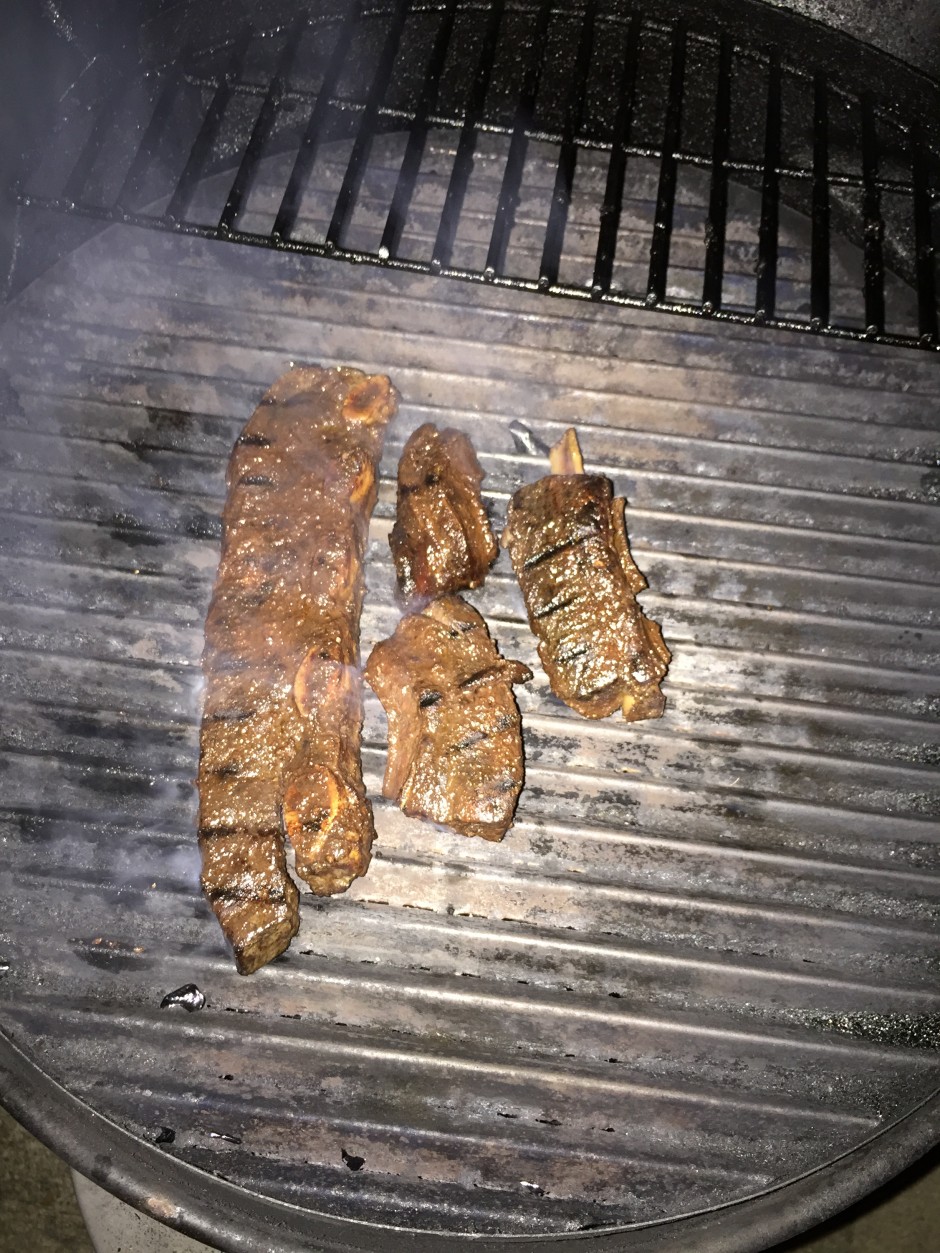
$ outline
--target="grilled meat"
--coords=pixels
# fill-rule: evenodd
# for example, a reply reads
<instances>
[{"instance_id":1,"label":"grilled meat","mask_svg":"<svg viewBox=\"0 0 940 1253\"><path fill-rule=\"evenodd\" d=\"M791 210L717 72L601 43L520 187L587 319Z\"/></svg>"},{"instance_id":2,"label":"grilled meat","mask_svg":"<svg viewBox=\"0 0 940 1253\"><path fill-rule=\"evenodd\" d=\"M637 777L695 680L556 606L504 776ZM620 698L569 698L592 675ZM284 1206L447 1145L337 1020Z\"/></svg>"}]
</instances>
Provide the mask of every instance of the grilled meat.
<instances>
[{"instance_id":1,"label":"grilled meat","mask_svg":"<svg viewBox=\"0 0 940 1253\"><path fill-rule=\"evenodd\" d=\"M468 438L458 430L440 430L430 423L418 428L407 441L399 463L396 521L389 538L403 602L410 603L481 585L487 571L498 555L498 546L481 500L480 487L484 475Z\"/></svg>"},{"instance_id":2,"label":"grilled meat","mask_svg":"<svg viewBox=\"0 0 940 1253\"><path fill-rule=\"evenodd\" d=\"M292 369L271 387L240 436L229 461L221 562L207 619L204 664L206 687L198 783L202 886L233 948L240 972L249 974L284 950L299 927L298 893L285 865L284 831L294 846L297 871L319 896L343 890L368 867L374 828L362 782L359 749L362 716L358 636L363 591L362 564L386 424L396 410L396 395L388 380L346 367Z\"/></svg>"},{"instance_id":3,"label":"grilled meat","mask_svg":"<svg viewBox=\"0 0 940 1253\"><path fill-rule=\"evenodd\" d=\"M624 521L624 499L613 498L611 482L603 476L586 474L574 430L569 430L550 455L551 474L518 490L512 500L502 541L508 550L522 590L531 627L538 640L539 655L554 693L583 716L602 719L620 708L627 721L661 716L665 704L660 685L671 658L658 625L646 617L634 599L648 584L631 557Z\"/></svg>"},{"instance_id":4,"label":"grilled meat","mask_svg":"<svg viewBox=\"0 0 940 1253\"><path fill-rule=\"evenodd\" d=\"M501 658L480 614L458 596L448 596L435 600L422 611L401 620L393 636L377 645L366 664L365 677L378 696L388 715L389 748L383 795L397 801L406 814L430 818L463 834L499 841L511 824L524 776L520 716L510 685L531 679L531 673L523 664Z\"/></svg>"}]
</instances>

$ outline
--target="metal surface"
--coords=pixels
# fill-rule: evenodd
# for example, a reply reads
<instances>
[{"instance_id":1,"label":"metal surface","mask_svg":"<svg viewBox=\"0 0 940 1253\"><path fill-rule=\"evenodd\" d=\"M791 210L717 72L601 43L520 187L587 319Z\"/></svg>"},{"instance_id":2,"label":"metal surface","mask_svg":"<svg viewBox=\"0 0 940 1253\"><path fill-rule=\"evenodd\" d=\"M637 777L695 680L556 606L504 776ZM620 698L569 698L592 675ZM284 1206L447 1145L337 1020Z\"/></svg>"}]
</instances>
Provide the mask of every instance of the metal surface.
<instances>
[{"instance_id":1,"label":"metal surface","mask_svg":"<svg viewBox=\"0 0 940 1253\"><path fill-rule=\"evenodd\" d=\"M401 1L373 6L329 0L267 32L248 16L225 31L222 46L188 52L145 75L130 65L126 81L110 72L97 100L66 104L64 123L21 192L20 204L35 214L51 211L94 222L127 222L172 232L368 263L561 296L936 350L936 206L940 183L940 100L936 86L816 25L745 2L733 8L690 2L588 0L582 9L541 0L446 0L426 5ZM757 286L724 283L728 179L762 190L746 246ZM324 222L297 223L298 204L314 178L321 143L348 140L347 163ZM778 267L780 216L788 208L813 215L817 225L811 267L796 275ZM673 256L674 217L695 203L694 191L707 170L711 182L704 251L693 264ZM431 126L448 134L455 149L443 202L418 213L413 200L415 181L427 171ZM829 219L835 212L840 234L864 247L864 270L837 304L828 300ZM500 171L488 244L469 235L475 221L463 211L477 152ZM289 151L270 211L247 224L244 210L261 159ZM407 136L381 197L362 183L373 142L389 130ZM520 213L529 144L554 171L554 192ZM595 254L595 268L585 276L565 253L583 251L566 224L581 209ZM641 198L650 175L659 181L654 215L648 221L623 221L623 199ZM236 170L220 200L193 201L198 180L226 166ZM608 173L604 203L594 204L592 182L599 160ZM890 281L885 268L901 273L917 290L916 300Z\"/></svg>"},{"instance_id":2,"label":"metal surface","mask_svg":"<svg viewBox=\"0 0 940 1253\"><path fill-rule=\"evenodd\" d=\"M923 1152L938 1136L938 755L938 375L931 357L582 304L564 307L529 294L116 227L87 244L11 304L1 330L3 717L0 1018L7 1099L86 1173L185 1230L227 1247L440 1248L441 1233L536 1245L590 1232L601 1248L652 1249L681 1237L701 1248L762 1248L844 1205ZM387 452L370 553L363 650L395 625L388 543L396 457L410 430L427 419L464 428L478 448L496 521L515 487L546 468L509 430L520 419L545 444L576 422L588 461L626 494L634 555L651 582L644 597L673 650L665 718L657 724L588 723L549 695L504 555L476 600L505 653L534 665L536 680L522 691L528 776L515 829L496 847L435 830L378 801L376 862L345 897L302 905L302 930L287 955L249 980L237 977L197 885L194 804L203 615L214 575L227 452L263 390L291 361L346 361L391 374L404 400ZM498 137L493 161L480 142L463 208L485 255L504 173ZM318 179L299 204L298 229L327 221L348 167L349 141L320 148ZM363 173L364 215L381 226L404 138L375 139ZM436 128L428 137L429 168L413 190L415 212L443 204L459 136ZM246 231L276 210L293 155L261 166L241 216ZM735 244L762 196L730 185L724 285L747 282ZM530 142L519 216L556 181L555 158ZM384 764L382 711L370 698L365 725L366 782L375 798ZM779 270L808 253L811 225L781 210ZM571 259L590 280L597 262L593 237L573 204L566 238L582 243ZM695 215L675 210L670 264L698 255ZM621 206L622 221L653 220L659 172ZM840 244L830 278L834 304L862 255ZM208 998L195 1013L160 1001L189 982ZM608 176L602 157L578 170L600 205ZM198 185L193 202L224 196L229 177Z\"/></svg>"},{"instance_id":3,"label":"metal surface","mask_svg":"<svg viewBox=\"0 0 940 1253\"><path fill-rule=\"evenodd\" d=\"M865 43L877 46L902 61L918 67L935 78L940 78L940 12L932 0L881 0L876 5L867 0L766 0L771 4L793 10L828 26L843 30Z\"/></svg>"}]
</instances>

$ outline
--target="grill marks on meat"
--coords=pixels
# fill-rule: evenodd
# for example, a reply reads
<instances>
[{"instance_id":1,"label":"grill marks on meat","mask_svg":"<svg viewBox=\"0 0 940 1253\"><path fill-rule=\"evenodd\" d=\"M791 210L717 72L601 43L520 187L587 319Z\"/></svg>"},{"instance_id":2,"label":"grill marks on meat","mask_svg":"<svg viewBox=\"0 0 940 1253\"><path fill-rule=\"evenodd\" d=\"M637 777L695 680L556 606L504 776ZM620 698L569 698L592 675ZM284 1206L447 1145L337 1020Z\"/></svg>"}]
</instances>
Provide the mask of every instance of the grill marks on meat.
<instances>
[{"instance_id":1,"label":"grill marks on meat","mask_svg":"<svg viewBox=\"0 0 940 1253\"><path fill-rule=\"evenodd\" d=\"M362 783L359 749L362 717L358 637L363 591L362 564L386 424L396 411L396 395L387 379L346 368L290 370L269 390L237 441L229 463L220 568L207 618L204 666L206 685L199 774L202 886L233 949L240 972L249 974L284 950L299 927L298 893L285 864L284 831L294 846L297 871L318 895L342 891L367 868L375 828Z\"/></svg>"},{"instance_id":2,"label":"grill marks on meat","mask_svg":"<svg viewBox=\"0 0 940 1253\"><path fill-rule=\"evenodd\" d=\"M508 551L525 600L530 626L537 638L539 655L554 693L578 713L591 718L605 718L620 708L625 719L632 721L661 716L665 702L659 686L671 659L659 626L644 615L635 598L648 584L630 554L624 519L625 500L613 497L611 481L600 475L585 474L575 433L570 429L549 456L554 473L519 489L512 499L502 540Z\"/></svg>"},{"instance_id":3,"label":"grill marks on meat","mask_svg":"<svg viewBox=\"0 0 940 1253\"><path fill-rule=\"evenodd\" d=\"M402 619L392 637L376 645L366 665L365 676L387 712L389 745L383 795L398 802L406 814L429 818L464 834L498 841L511 825L524 777L521 719L510 685L531 679L531 673L523 664L501 658L480 614L456 595L433 600L423 611Z\"/></svg>"},{"instance_id":4,"label":"grill marks on meat","mask_svg":"<svg viewBox=\"0 0 940 1253\"><path fill-rule=\"evenodd\" d=\"M498 546L481 499L480 488L484 475L468 438L458 430L440 430L431 423L418 428L407 441L399 463L396 519L389 540L397 573L401 598L406 604L482 585L487 571L498 555Z\"/></svg>"}]
</instances>

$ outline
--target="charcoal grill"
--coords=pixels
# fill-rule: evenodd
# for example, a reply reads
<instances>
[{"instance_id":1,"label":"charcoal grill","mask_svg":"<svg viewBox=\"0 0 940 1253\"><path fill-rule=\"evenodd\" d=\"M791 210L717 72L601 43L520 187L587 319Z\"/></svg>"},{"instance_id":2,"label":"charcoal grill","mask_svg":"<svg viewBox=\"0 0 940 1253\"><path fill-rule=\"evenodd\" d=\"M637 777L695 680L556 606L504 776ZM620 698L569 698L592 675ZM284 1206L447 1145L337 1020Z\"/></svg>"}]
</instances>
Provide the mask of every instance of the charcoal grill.
<instances>
[{"instance_id":1,"label":"charcoal grill","mask_svg":"<svg viewBox=\"0 0 940 1253\"><path fill-rule=\"evenodd\" d=\"M129 39L69 24L83 70L17 187L8 300L0 332L2 668L0 1095L17 1115L85 1174L162 1220L226 1249L560 1249L763 1249L866 1194L940 1140L938 948L938 658L937 90L928 76L816 24L757 5L458 3L324 4L251 9L160 5ZM547 444L574 421L588 460L626 495L633 548L674 656L661 724L579 721L549 696L505 556L475 596L505 653L535 666L536 681L522 692L528 778L514 831L496 847L413 823L377 798L377 861L344 898L303 902L301 931L289 952L250 980L237 977L198 889L194 823L202 620L215 571L226 454L262 391L291 361L346 362L391 374L404 400L387 452L370 545L363 651L395 625L388 543L398 451L420 421L461 426L479 449L495 520L515 487L545 471L516 422ZM374 799L384 764L382 711L368 700L363 767ZM190 982L208 1002L193 1014L160 1001Z\"/></svg>"}]
</instances>

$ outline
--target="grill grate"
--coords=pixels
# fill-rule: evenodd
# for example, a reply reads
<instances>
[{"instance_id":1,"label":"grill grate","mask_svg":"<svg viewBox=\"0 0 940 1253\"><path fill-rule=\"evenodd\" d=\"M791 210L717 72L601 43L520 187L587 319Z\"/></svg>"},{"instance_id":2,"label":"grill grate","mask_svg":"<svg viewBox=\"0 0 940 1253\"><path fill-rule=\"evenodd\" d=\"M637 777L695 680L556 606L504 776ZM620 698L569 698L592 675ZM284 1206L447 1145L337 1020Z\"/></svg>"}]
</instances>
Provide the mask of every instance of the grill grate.
<instances>
[{"instance_id":1,"label":"grill grate","mask_svg":"<svg viewBox=\"0 0 940 1253\"><path fill-rule=\"evenodd\" d=\"M936 362L924 354L719 323L754 320L759 287L769 325L802 319L864 335L866 288L884 294L885 334L917 343L934 303L935 138L898 85L896 115L852 92L826 58L803 66L689 10L683 26L641 7L453 3L367 6L240 37L112 92L113 116L75 110L33 177L34 224L129 219L89 241L14 299L0 329L0 665L7 716L0 727L0 1091L85 1174L223 1248L437 1249L461 1235L483 1250L564 1248L590 1234L600 1248L756 1249L859 1198L938 1139L940 859ZM237 976L199 889L194 827L202 624L216 566L226 460L236 434L272 377L303 359L390 372L405 399L387 447L370 544L363 652L398 621L388 549L397 453L421 421L462 427L478 447L497 530L511 492L545 468L512 440L516 419L549 444L574 420L589 458L628 499L630 536L672 651L666 722L639 726L573 719L549 694L505 553L475 596L504 652L534 665L523 703L528 777L516 824L503 844L487 847L411 821L379 798L386 728L376 700L367 698L363 764L380 831L371 872L340 899L302 902L302 929L287 955L248 981ZM165 993L194 981L208 998L199 1014L159 1008ZM701 300L721 309L696 321L659 315ZM335 256L390 262L386 269L319 260L332 230ZM878 250L863 229L878 213L886 225ZM666 284L657 310L643 307L652 281Z\"/></svg>"},{"instance_id":2,"label":"grill grate","mask_svg":"<svg viewBox=\"0 0 940 1253\"><path fill-rule=\"evenodd\" d=\"M824 32L813 26L811 58L804 25L771 27L769 43L747 26L747 7L736 31L689 6L589 0L582 10L551 3L455 0L426 5L399 0L393 5L329 7L270 32L245 28L229 44L150 71L142 98L139 76L107 93L98 113L76 107L20 196L24 205L95 219L465 279L562 296L896 344L938 348L936 281L937 138L919 120L937 115L915 94L880 98L848 77L858 57L834 63ZM346 165L324 227L302 230L299 219L325 141L349 141ZM438 218L416 230L415 189L428 160L432 131L453 137L455 152ZM468 250L465 204L483 150L498 174L488 241ZM387 131L403 137L397 172L361 224L374 140ZM734 228L748 252L753 284L726 282L729 218L736 186L758 193ZM264 223L246 223L262 159L288 153L276 208ZM703 182L706 202L695 227L703 244L693 264L677 264L672 245L676 217L689 211ZM531 146L554 167L554 190L520 218ZM861 269L836 291L832 285L833 226L863 249ZM808 255L786 259L781 254L781 214L801 213L813 222ZM586 205L594 264L587 275L574 270L567 255L574 220ZM652 221L624 224L624 202L650 177L657 187ZM220 205L194 195L201 178L227 168L236 170ZM585 156L594 154L607 163L601 203L581 175Z\"/></svg>"},{"instance_id":3,"label":"grill grate","mask_svg":"<svg viewBox=\"0 0 940 1253\"><path fill-rule=\"evenodd\" d=\"M84 1107L74 1117L73 1161L142 1205L167 1198L219 1247L310 1247L438 1250L445 1235L471 1232L485 1249L565 1247L569 1234L593 1228L608 1248L713 1247L697 1224L740 1223L732 1248L753 1249L809 1220L791 1203L793 1178L809 1171L819 1216L854 1197L830 1191L830 1163L844 1154L856 1193L878 1182L857 1165L869 1138L908 1126L914 1147L894 1157L897 1168L937 1138L936 1113L908 1113L935 1092L940 1024L938 878L937 373L932 358L873 346L819 342L584 303L563 310L535 296L116 227L93 240L16 299L0 339L0 445L9 471L0 482L0 666L7 711L0 733L0 898L0 1079L11 1040ZM575 419L588 457L628 497L630 537L672 652L666 720L658 725L575 719L549 695L505 553L475 596L504 652L534 665L536 680L521 690L528 774L516 825L501 845L483 845L409 820L379 798L386 730L377 701L367 699L364 768L379 827L375 864L342 898L303 901L301 933L282 960L248 980L237 976L199 889L194 802L203 617L216 567L227 452L265 385L292 361L314 358L388 370L405 398L387 446L370 546L363 652L397 622L388 544L397 457L408 432L427 419L466 430L480 453L497 530L513 489L543 473L544 459L516 449L510 427L520 417L547 444ZM265 164L250 213L275 212L292 154ZM166 992L194 981L208 998L198 1015L158 1008ZM332 189L344 179L351 137L322 152ZM329 223L333 200L304 198L298 229ZM465 212L492 202L500 177L469 184ZM437 187L416 186L417 204L444 203L451 137ZM779 1207L765 1229L752 1218L760 1196ZM231 183L226 173L193 200L215 197ZM493 219L481 211L480 251L488 248ZM60 1103L43 1128L65 1136ZM601 201L607 172L600 157L593 184Z\"/></svg>"}]
</instances>

